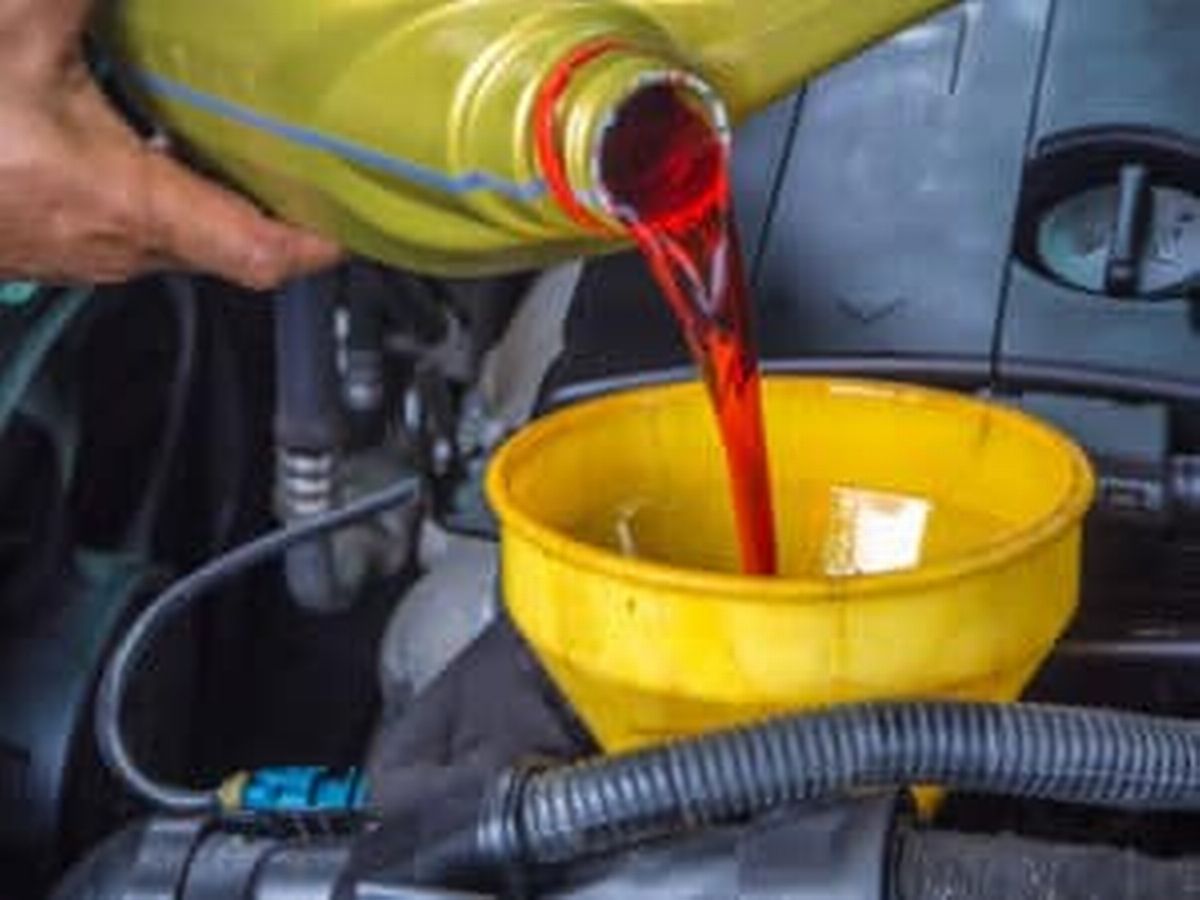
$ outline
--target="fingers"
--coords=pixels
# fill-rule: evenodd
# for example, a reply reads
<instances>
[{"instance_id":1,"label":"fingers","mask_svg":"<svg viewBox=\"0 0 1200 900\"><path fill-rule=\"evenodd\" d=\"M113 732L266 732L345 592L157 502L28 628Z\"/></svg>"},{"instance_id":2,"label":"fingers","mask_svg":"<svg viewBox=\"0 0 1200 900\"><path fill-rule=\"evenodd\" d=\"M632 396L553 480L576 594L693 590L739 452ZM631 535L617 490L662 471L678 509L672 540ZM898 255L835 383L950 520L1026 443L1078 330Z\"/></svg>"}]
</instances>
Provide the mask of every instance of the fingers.
<instances>
[{"instance_id":1,"label":"fingers","mask_svg":"<svg viewBox=\"0 0 1200 900\"><path fill-rule=\"evenodd\" d=\"M335 264L340 251L326 239L270 219L248 201L201 178L163 152L147 146L123 122L81 67L77 78L69 71L42 80L40 90L6 90L3 77L6 66L0 64L0 269L0 273L52 280L111 282L168 267L215 275L253 289L267 289L294 277Z\"/></svg>"},{"instance_id":2,"label":"fingers","mask_svg":"<svg viewBox=\"0 0 1200 900\"><path fill-rule=\"evenodd\" d=\"M154 255L173 265L220 277L252 289L265 290L295 277L329 267L338 261L341 251L329 240L268 218L246 200L207 181L160 152L145 150L144 187L147 206L146 223L147 239Z\"/></svg>"},{"instance_id":3,"label":"fingers","mask_svg":"<svg viewBox=\"0 0 1200 900\"><path fill-rule=\"evenodd\" d=\"M6 77L22 79L27 77L32 80L25 87L35 84L38 79L52 78L79 58L78 42L91 8L90 0L3 0L0 4L0 37L11 51L5 55Z\"/></svg>"}]
</instances>

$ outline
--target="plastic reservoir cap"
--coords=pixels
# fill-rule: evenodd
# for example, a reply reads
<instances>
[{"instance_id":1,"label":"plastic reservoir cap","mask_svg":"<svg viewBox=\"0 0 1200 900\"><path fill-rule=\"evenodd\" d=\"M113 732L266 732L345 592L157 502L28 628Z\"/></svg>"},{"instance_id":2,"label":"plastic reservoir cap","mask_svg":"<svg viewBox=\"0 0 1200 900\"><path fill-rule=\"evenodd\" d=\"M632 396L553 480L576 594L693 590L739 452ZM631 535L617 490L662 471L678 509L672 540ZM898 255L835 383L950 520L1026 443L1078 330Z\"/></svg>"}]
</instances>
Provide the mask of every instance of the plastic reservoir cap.
<instances>
[{"instance_id":1,"label":"plastic reservoir cap","mask_svg":"<svg viewBox=\"0 0 1200 900\"><path fill-rule=\"evenodd\" d=\"M1067 287L1102 296L1149 300L1175 298L1193 293L1200 273L1200 145L1184 139L1140 129L1106 129L1051 137L1026 169L1018 229L1017 254L1027 265Z\"/></svg>"}]
</instances>

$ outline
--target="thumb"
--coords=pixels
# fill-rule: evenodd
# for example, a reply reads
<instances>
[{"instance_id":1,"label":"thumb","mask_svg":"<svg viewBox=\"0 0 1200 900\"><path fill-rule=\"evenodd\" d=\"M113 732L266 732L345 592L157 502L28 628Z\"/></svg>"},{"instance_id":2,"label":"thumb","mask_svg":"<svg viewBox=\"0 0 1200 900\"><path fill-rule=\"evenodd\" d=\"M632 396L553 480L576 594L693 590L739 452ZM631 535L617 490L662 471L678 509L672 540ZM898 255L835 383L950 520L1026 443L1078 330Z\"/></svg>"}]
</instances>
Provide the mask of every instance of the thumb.
<instances>
[{"instance_id":1,"label":"thumb","mask_svg":"<svg viewBox=\"0 0 1200 900\"><path fill-rule=\"evenodd\" d=\"M267 217L247 200L202 178L162 152L146 148L143 186L146 192L148 241L154 256L167 264L217 276L256 290L268 289L292 278L334 265L341 255L336 245L324 238Z\"/></svg>"}]
</instances>

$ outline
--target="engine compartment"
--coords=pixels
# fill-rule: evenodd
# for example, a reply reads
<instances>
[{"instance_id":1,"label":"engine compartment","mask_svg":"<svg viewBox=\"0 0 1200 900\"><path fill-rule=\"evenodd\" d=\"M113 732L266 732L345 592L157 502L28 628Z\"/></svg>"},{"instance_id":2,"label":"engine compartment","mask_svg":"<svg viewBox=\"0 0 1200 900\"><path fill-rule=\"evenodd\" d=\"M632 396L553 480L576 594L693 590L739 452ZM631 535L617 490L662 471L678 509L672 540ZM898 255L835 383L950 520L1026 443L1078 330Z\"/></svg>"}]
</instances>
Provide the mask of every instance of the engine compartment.
<instances>
[{"instance_id":1,"label":"engine compartment","mask_svg":"<svg viewBox=\"0 0 1200 900\"><path fill-rule=\"evenodd\" d=\"M1100 475L1101 497L1087 527L1081 613L1027 699L1191 718L1198 707L1192 669L1200 662L1200 417L1200 370L1194 350L1195 222L1189 198L1200 196L1200 64L1192 50L1200 15L1187 0L970 0L841 67L750 122L737 137L736 180L768 371L865 375L947 387L1017 405L1062 427L1087 448ZM685 351L637 256L625 255L506 280L445 282L355 263L326 284L321 343L292 352L325 355L337 422L339 488L353 496L402 475L421 479L420 500L347 549L351 611L317 617L292 603L296 574L270 565L222 588L163 636L133 687L125 723L135 750L154 773L180 783L209 783L234 771L286 765L366 766L389 808L409 815L353 845L325 839L361 831L360 821L292 821L283 826L144 824L125 834L118 873L177 851L194 896L222 896L219 878L206 888L190 854L203 845L219 872L226 829L253 869L269 856L288 873L321 869L329 897L428 897L378 874L407 853L403 840L453 809L462 787L531 755L573 758L595 748L505 624L496 589L495 525L480 492L486 460L506 436L537 414L624 388L689 377ZM73 861L147 812L106 774L92 739L91 698L105 658L137 609L167 581L273 526L294 473L293 499L310 500L312 468L280 466L280 403L296 377L277 362L281 337L270 300L174 277L14 306L1 317L0 490L10 500L0 512L0 883L13 898L42 896ZM882 896L884 856L902 897L1043 896L1051 872L1069 897L1112 884L1113 896L1168 896L1197 854L1196 817L952 795L933 823L945 836L886 850L892 810L805 811L618 855L528 887L533 896L819 896ZM1131 249L1139 271L1176 273L1118 284L1108 238L1137 213L1120 193L1126 167L1142 166L1148 188L1175 191ZM1140 893L1079 846L1139 850L1149 867ZM859 831L819 860L789 858L792 848ZM971 886L990 858L1015 880ZM231 896L270 896L248 875ZM338 895L347 865L370 876Z\"/></svg>"}]
</instances>

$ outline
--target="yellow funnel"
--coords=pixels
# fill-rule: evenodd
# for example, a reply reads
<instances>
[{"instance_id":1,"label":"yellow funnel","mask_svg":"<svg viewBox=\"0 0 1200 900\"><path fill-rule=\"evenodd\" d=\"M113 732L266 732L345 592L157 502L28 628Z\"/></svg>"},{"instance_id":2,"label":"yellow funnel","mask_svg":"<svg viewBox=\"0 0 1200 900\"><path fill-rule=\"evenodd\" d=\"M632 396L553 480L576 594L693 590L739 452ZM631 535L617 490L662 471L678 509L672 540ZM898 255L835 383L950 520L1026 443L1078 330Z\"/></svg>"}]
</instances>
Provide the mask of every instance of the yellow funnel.
<instances>
[{"instance_id":1,"label":"yellow funnel","mask_svg":"<svg viewBox=\"0 0 1200 900\"><path fill-rule=\"evenodd\" d=\"M783 577L764 579L740 577L723 462L702 386L691 384L622 394L552 415L517 435L494 460L487 490L502 523L503 589L510 614L565 694L607 750L619 750L806 707L884 698L1016 699L1064 629L1076 608L1081 522L1093 495L1093 477L1084 455L1060 434L1018 412L939 391L875 383L784 378L767 380L765 391Z\"/></svg>"}]
</instances>

